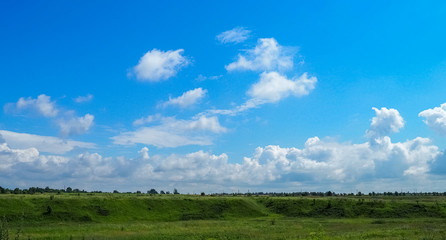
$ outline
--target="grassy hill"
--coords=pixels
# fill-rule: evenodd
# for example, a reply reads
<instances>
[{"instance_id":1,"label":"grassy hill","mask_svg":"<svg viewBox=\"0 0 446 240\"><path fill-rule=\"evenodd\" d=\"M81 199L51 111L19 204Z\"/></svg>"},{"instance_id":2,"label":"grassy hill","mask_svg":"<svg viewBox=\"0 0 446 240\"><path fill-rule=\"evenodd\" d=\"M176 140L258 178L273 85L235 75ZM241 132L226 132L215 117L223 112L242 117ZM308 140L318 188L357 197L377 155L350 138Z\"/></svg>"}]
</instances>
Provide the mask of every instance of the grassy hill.
<instances>
[{"instance_id":1,"label":"grassy hill","mask_svg":"<svg viewBox=\"0 0 446 240\"><path fill-rule=\"evenodd\" d=\"M307 197L223 196L160 195L134 194L88 193L72 194L36 194L32 195L10 194L0 194L0 239L186 239L362 239L443 239L446 233L446 198L442 196L410 197L355 197ZM2 238L3 231L8 231L9 238Z\"/></svg>"},{"instance_id":2,"label":"grassy hill","mask_svg":"<svg viewBox=\"0 0 446 240\"><path fill-rule=\"evenodd\" d=\"M16 195L12 194L0 195L0 216L5 216L9 222L16 222L23 218L28 222L49 222L53 221L90 222L160 221L180 221L189 220L254 218L272 215L287 217L324 217L347 218L365 217L369 218L446 217L446 197L429 197L421 198L400 197L378 198L366 197L362 198L352 197L325 197L321 198L303 197L235 197L192 196L182 195L160 195L152 196L144 194L102 194L70 194L52 195L46 194L24 195Z\"/></svg>"}]
</instances>

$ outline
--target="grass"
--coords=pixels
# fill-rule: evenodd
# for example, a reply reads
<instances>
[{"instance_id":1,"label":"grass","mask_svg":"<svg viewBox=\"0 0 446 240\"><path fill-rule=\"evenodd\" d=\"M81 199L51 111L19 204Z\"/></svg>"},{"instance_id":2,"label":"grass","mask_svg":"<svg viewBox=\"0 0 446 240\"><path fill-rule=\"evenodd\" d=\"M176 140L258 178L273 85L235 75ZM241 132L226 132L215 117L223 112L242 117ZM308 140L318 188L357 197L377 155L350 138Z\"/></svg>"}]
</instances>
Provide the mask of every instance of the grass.
<instances>
[{"instance_id":1,"label":"grass","mask_svg":"<svg viewBox=\"0 0 446 240\"><path fill-rule=\"evenodd\" d=\"M85 194L52 195L48 194L24 195L0 195L0 216L4 216L0 231L8 230L9 239L46 239L446 239L446 198L438 196L418 197L325 197L321 198L307 197L225 197L174 195L163 195L151 196L144 194Z\"/></svg>"}]
</instances>

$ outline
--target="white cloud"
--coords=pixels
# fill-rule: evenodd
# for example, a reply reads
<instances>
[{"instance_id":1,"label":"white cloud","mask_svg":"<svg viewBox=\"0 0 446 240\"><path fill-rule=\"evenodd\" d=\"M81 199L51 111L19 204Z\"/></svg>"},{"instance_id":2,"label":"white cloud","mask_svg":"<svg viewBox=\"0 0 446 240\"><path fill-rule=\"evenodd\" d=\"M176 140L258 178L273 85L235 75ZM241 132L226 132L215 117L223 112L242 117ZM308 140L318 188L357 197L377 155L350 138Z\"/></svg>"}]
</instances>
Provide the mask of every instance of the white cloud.
<instances>
[{"instance_id":1,"label":"white cloud","mask_svg":"<svg viewBox=\"0 0 446 240\"><path fill-rule=\"evenodd\" d=\"M76 148L95 148L95 144L93 143L84 142L69 140L62 139L54 137L46 136L42 136L24 133L20 133L3 130L0 130L0 138L3 138L6 143L13 148L20 149L34 148L41 152L56 154L64 154Z\"/></svg>"},{"instance_id":2,"label":"white cloud","mask_svg":"<svg viewBox=\"0 0 446 240\"><path fill-rule=\"evenodd\" d=\"M86 114L85 116L81 117L71 117L68 119L59 119L58 121L58 125L60 129L61 134L64 136L69 136L79 134L83 134L87 132L91 127L93 125L94 117L94 116L90 114Z\"/></svg>"},{"instance_id":3,"label":"white cloud","mask_svg":"<svg viewBox=\"0 0 446 240\"><path fill-rule=\"evenodd\" d=\"M190 137L192 136L185 136L184 134L180 134L173 131L166 131L162 129L155 127L144 127L134 131L121 133L120 135L111 138L115 144L124 145L129 145L137 143L156 146L157 147L175 147L191 145L211 145L209 138L198 136Z\"/></svg>"},{"instance_id":4,"label":"white cloud","mask_svg":"<svg viewBox=\"0 0 446 240\"><path fill-rule=\"evenodd\" d=\"M64 136L68 136L76 134L82 134L87 132L93 124L94 116L90 114L87 114L82 117L75 116L75 112L71 110L62 110L57 108L55 102L51 101L51 97L44 94L40 94L35 100L30 97L26 98L21 97L16 103L9 103L4 106L5 112L17 113L26 112L37 114L53 119L60 130L60 134ZM74 100L79 103L91 100L94 97L90 94L84 97L79 97Z\"/></svg>"},{"instance_id":5,"label":"white cloud","mask_svg":"<svg viewBox=\"0 0 446 240\"><path fill-rule=\"evenodd\" d=\"M169 101L163 103L163 106L166 107L170 105L177 106L181 108L185 108L195 104L203 98L204 98L208 90L200 88L195 88L197 89L190 90L186 92L185 92L180 96L176 98L170 98L169 96Z\"/></svg>"},{"instance_id":6,"label":"white cloud","mask_svg":"<svg viewBox=\"0 0 446 240\"><path fill-rule=\"evenodd\" d=\"M372 122L370 128L366 132L366 136L372 139L378 138L380 137L389 135L390 133L394 133L398 132L403 127L405 123L403 119L397 110L392 108L388 109L384 107L380 109L375 108L371 108L376 112L376 116L372 118Z\"/></svg>"},{"instance_id":7,"label":"white cloud","mask_svg":"<svg viewBox=\"0 0 446 240\"><path fill-rule=\"evenodd\" d=\"M58 114L59 110L58 110L54 101L51 101L51 97L44 94L40 94L36 99L30 97L26 98L22 97L15 103L7 103L4 107L5 112L20 113L25 112L29 112L35 114L41 115L45 117L54 117Z\"/></svg>"},{"instance_id":8,"label":"white cloud","mask_svg":"<svg viewBox=\"0 0 446 240\"><path fill-rule=\"evenodd\" d=\"M226 68L228 71L241 70L262 71L281 70L285 70L293 68L293 57L294 53L291 51L286 49L277 43L277 41L273 38L262 38L258 40L257 46L253 49L247 50L245 55L239 54L237 61L234 62L227 65Z\"/></svg>"},{"instance_id":9,"label":"white cloud","mask_svg":"<svg viewBox=\"0 0 446 240\"><path fill-rule=\"evenodd\" d=\"M136 75L137 79L143 81L156 82L167 79L176 75L178 70L185 66L189 63L188 59L181 54L185 51L182 49L174 50L176 51L170 50L165 52L157 49L153 49L152 51L148 51L139 61L138 65L133 68L133 71Z\"/></svg>"},{"instance_id":10,"label":"white cloud","mask_svg":"<svg viewBox=\"0 0 446 240\"><path fill-rule=\"evenodd\" d=\"M208 145L212 144L210 133L216 134L225 132L228 130L221 126L217 117L211 117L201 116L192 120L179 120L169 117L157 119L149 116L148 118L135 120L136 125L144 124L148 122L160 121L159 125L139 128L135 131L125 132L111 138L115 144L124 145L129 145L138 143L160 147L174 147L190 145Z\"/></svg>"},{"instance_id":11,"label":"white cloud","mask_svg":"<svg viewBox=\"0 0 446 240\"><path fill-rule=\"evenodd\" d=\"M25 149L12 149L5 143L1 143L0 146L0 172L6 172L12 168L15 164L25 162L30 162L34 160L39 154L37 149L33 148Z\"/></svg>"},{"instance_id":12,"label":"white cloud","mask_svg":"<svg viewBox=\"0 0 446 240\"><path fill-rule=\"evenodd\" d=\"M149 151L150 150L146 147L143 147L139 152L138 150L139 158L140 158L144 160L146 160L150 158L148 153Z\"/></svg>"},{"instance_id":13,"label":"white cloud","mask_svg":"<svg viewBox=\"0 0 446 240\"><path fill-rule=\"evenodd\" d=\"M446 135L446 103L442 103L440 107L436 107L432 109L428 109L423 111L419 113L419 117L422 117L426 119L424 121L426 125L437 133L439 134Z\"/></svg>"},{"instance_id":14,"label":"white cloud","mask_svg":"<svg viewBox=\"0 0 446 240\"><path fill-rule=\"evenodd\" d=\"M134 126L138 126L153 122L158 121L164 118L162 116L161 114L156 114L154 115L148 115L150 116L140 118L135 120L133 123Z\"/></svg>"},{"instance_id":15,"label":"white cloud","mask_svg":"<svg viewBox=\"0 0 446 240\"><path fill-rule=\"evenodd\" d=\"M307 73L302 74L300 77L289 79L287 77L276 72L263 72L260 76L259 82L253 84L247 92L247 94L250 98L244 103L232 109L223 110L219 109L208 110L205 114L235 115L239 113L266 103L274 103L279 101L292 95L296 97L301 97L309 94L314 89L317 82L317 77L308 77Z\"/></svg>"},{"instance_id":16,"label":"white cloud","mask_svg":"<svg viewBox=\"0 0 446 240\"><path fill-rule=\"evenodd\" d=\"M92 94L88 94L85 96L80 96L74 99L75 102L78 103L90 102L93 98L93 95Z\"/></svg>"},{"instance_id":17,"label":"white cloud","mask_svg":"<svg viewBox=\"0 0 446 240\"><path fill-rule=\"evenodd\" d=\"M206 76L205 76L201 74L199 74L195 80L201 82L201 81L210 80L216 80L221 78L222 77L224 76L222 75Z\"/></svg>"},{"instance_id":18,"label":"white cloud","mask_svg":"<svg viewBox=\"0 0 446 240\"><path fill-rule=\"evenodd\" d=\"M306 72L299 77L291 80L284 76L276 72L265 72L260 75L260 81L254 84L250 88L247 93L252 99L251 101L258 103L273 103L278 101L291 95L298 97L304 96L309 94L311 90L313 90L317 81L317 77L310 77L309 79Z\"/></svg>"},{"instance_id":19,"label":"white cloud","mask_svg":"<svg viewBox=\"0 0 446 240\"><path fill-rule=\"evenodd\" d=\"M104 157L97 153L84 153L68 157L40 154L44 152L55 154L64 154L76 148L93 148L94 144L72 141L66 141L56 138L0 130L0 180L5 184L16 185L19 181L26 186L64 184L74 183L76 187L85 186L88 190L99 186L101 190L113 190L106 187L121 188L132 190L147 186L147 181L154 185L150 187L165 186L172 186L200 191L240 188L267 191L272 188L281 189L289 189L300 184L304 186L323 186L329 190L333 186L344 186L343 191L350 191L345 187L365 183L371 185L389 180L400 183L418 183L421 187L427 181L434 181L431 174L439 161L445 156L428 138L419 137L402 142L392 142L387 135L399 131L405 124L397 109L373 108L376 114L367 133L367 137L373 137L373 141L356 144L312 137L308 139L302 147L282 147L275 144L256 148L252 156L230 161L228 155L224 153L218 154L202 151L179 155L149 155L149 148L143 147L135 154L137 158L115 157ZM184 120L157 115L141 119L139 125L150 124L134 131L122 133L112 138L115 144L128 145L137 143L162 147L175 147L189 145L207 145L212 143L213 134L225 133L227 129L221 126L217 117L200 116L190 120ZM270 93L258 92L268 101L278 101L281 97ZM381 191L395 190L393 185L381 186Z\"/></svg>"},{"instance_id":20,"label":"white cloud","mask_svg":"<svg viewBox=\"0 0 446 240\"><path fill-rule=\"evenodd\" d=\"M243 27L237 27L235 28L221 33L216 37L218 41L224 44L229 43L240 43L244 41L248 38L251 31L246 29Z\"/></svg>"},{"instance_id":21,"label":"white cloud","mask_svg":"<svg viewBox=\"0 0 446 240\"><path fill-rule=\"evenodd\" d=\"M167 156L149 156L147 147L143 147L134 159L121 157L111 158L104 157L97 153L85 153L70 157L49 156L41 155L36 148L12 149L6 143L0 144L0 178L4 184L13 183L19 179L29 186L41 183L46 179L51 179L50 183L74 183L91 189L103 182L103 187L123 188L128 181L133 185L126 185L133 190L143 187L149 182L154 186L175 186L185 188L189 187L194 191L229 189L233 187L244 189L248 188L268 191L273 186L279 189L288 188L294 184L334 186L339 185L347 186L361 182L379 182L385 179L391 179L395 182L416 179L420 185L427 177L433 162L441 155L437 147L431 144L429 139L417 138L404 142L392 143L389 137L383 137L374 146L367 142L361 144L341 143L333 141L321 140L317 137L308 138L303 148L285 148L275 145L256 148L252 157L246 157L240 163L231 163L225 153L217 155L202 151L181 155L174 154ZM383 186L380 191L388 191L390 186Z\"/></svg>"}]
</instances>

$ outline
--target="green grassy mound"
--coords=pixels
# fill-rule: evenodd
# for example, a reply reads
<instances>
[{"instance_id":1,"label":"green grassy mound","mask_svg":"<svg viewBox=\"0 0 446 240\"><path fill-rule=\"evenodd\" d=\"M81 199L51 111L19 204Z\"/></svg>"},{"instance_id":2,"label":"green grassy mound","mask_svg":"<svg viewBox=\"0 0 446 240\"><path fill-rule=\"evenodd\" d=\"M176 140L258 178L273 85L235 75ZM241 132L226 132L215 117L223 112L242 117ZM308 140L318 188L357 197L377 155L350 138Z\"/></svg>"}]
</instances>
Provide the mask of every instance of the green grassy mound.
<instances>
[{"instance_id":1,"label":"green grassy mound","mask_svg":"<svg viewBox=\"0 0 446 240\"><path fill-rule=\"evenodd\" d=\"M346 218L366 217L367 218L403 218L426 217L433 217L442 218L446 217L446 203L443 197L433 201L428 198L422 200L407 198L385 198L381 199L369 198L337 198L321 198L317 199L305 198L265 198L258 200L272 212L289 217L323 217Z\"/></svg>"},{"instance_id":2,"label":"green grassy mound","mask_svg":"<svg viewBox=\"0 0 446 240\"><path fill-rule=\"evenodd\" d=\"M268 213L266 208L249 198L222 198L206 197L172 196L163 197L143 195L105 194L92 195L82 194L75 194L51 195L44 194L40 195L4 195L0 197L0 216L4 216L10 222L16 222L23 218L28 222L99 222L106 223L137 221L170 221L193 220L217 219L248 218L266 216Z\"/></svg>"},{"instance_id":3,"label":"green grassy mound","mask_svg":"<svg viewBox=\"0 0 446 240\"><path fill-rule=\"evenodd\" d=\"M17 195L9 194L0 196L0 217L5 217L8 222L17 222L25 219L27 223L60 222L81 222L114 223L137 221L176 221L199 220L222 220L256 218L269 216L282 217L309 217L316 218L320 217L341 218L412 218L431 217L442 218L446 217L446 202L444 197L428 198L385 198L327 197L321 198L299 197L223 197L174 195L154 196L139 194L71 194L51 195L47 194L25 195Z\"/></svg>"}]
</instances>

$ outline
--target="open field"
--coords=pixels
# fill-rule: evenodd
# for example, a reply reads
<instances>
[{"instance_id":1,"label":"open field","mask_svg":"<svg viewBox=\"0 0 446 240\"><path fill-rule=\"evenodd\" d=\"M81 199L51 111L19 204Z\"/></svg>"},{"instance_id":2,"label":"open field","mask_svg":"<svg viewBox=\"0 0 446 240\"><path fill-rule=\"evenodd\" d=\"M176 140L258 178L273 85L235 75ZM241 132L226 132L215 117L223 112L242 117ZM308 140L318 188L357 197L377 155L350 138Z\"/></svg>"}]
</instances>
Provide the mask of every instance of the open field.
<instances>
[{"instance_id":1,"label":"open field","mask_svg":"<svg viewBox=\"0 0 446 240\"><path fill-rule=\"evenodd\" d=\"M4 216L2 220L2 232L8 231L9 239L54 239L446 239L446 198L441 196L371 197L367 196L335 197L317 197L217 196L159 195L152 196L145 194L110 194L106 193L96 194L65 194L38 194L32 195L8 194L0 195L0 216Z\"/></svg>"}]
</instances>

